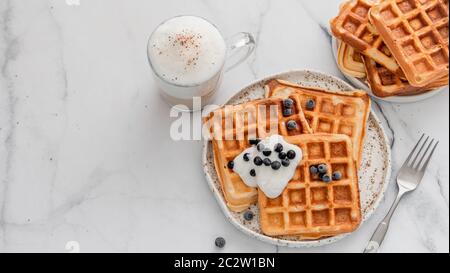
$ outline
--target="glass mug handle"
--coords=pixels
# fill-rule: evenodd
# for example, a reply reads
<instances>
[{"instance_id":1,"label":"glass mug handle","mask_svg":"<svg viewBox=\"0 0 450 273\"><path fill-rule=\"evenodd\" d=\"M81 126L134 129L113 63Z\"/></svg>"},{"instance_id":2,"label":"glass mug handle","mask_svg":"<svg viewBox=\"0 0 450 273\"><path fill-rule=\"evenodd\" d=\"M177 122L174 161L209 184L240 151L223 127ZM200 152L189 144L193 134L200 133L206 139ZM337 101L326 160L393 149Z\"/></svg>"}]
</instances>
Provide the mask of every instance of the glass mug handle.
<instances>
[{"instance_id":1,"label":"glass mug handle","mask_svg":"<svg viewBox=\"0 0 450 273\"><path fill-rule=\"evenodd\" d=\"M256 47L256 43L254 38L251 33L243 32L239 32L227 39L227 43L228 49L227 58L225 66L224 71L227 72L231 70L246 60L252 53Z\"/></svg>"}]
</instances>

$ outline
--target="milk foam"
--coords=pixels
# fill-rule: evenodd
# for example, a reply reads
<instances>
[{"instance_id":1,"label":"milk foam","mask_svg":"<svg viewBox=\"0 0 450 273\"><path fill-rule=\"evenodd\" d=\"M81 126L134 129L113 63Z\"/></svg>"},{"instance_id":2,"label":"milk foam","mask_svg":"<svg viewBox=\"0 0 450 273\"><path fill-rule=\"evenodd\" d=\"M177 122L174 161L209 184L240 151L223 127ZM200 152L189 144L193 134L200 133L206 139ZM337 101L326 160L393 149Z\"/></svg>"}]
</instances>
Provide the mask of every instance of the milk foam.
<instances>
[{"instance_id":1,"label":"milk foam","mask_svg":"<svg viewBox=\"0 0 450 273\"><path fill-rule=\"evenodd\" d=\"M152 67L158 76L171 83L181 85L195 85L203 83L216 75L221 70L225 60L226 54L226 44L220 32L209 22L201 18L193 16L179 16L168 20L160 25L153 33L150 38L148 46L148 53Z\"/></svg>"}]
</instances>

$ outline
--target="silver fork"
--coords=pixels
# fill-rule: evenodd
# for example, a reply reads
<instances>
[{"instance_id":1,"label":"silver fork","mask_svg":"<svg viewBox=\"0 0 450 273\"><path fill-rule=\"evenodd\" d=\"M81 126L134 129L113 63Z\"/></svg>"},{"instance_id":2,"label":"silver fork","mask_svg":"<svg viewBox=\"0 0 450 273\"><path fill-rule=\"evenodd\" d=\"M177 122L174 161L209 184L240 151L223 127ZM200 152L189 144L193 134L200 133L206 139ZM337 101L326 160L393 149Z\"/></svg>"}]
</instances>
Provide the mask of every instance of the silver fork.
<instances>
[{"instance_id":1,"label":"silver fork","mask_svg":"<svg viewBox=\"0 0 450 273\"><path fill-rule=\"evenodd\" d=\"M417 143L400 169L397 176L398 194L396 199L390 209L388 213L376 229L364 251L364 253L376 253L378 250L388 230L390 220L399 202L405 193L415 190L421 181L431 158L439 142L433 139L429 141L430 137L423 134ZM426 137L425 141L422 140ZM423 151L426 146L424 153Z\"/></svg>"}]
</instances>

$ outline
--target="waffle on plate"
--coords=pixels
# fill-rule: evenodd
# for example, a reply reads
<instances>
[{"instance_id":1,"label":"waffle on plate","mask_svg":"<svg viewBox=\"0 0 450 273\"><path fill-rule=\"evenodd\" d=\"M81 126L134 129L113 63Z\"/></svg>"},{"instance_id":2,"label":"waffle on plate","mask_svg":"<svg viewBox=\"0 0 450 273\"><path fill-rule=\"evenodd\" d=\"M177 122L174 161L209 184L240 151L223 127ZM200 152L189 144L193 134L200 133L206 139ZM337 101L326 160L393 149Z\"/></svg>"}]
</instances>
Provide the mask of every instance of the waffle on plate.
<instances>
[{"instance_id":1,"label":"waffle on plate","mask_svg":"<svg viewBox=\"0 0 450 273\"><path fill-rule=\"evenodd\" d=\"M448 0L386 0L375 6L370 10L370 20L380 34L403 70L410 85L420 87L425 86L449 74L449 50L448 25L449 21Z\"/></svg>"},{"instance_id":2,"label":"waffle on plate","mask_svg":"<svg viewBox=\"0 0 450 273\"><path fill-rule=\"evenodd\" d=\"M284 99L289 97L296 101L300 102L307 121L314 133L320 133L343 134L350 136L353 143L354 158L360 163L361 160L367 120L369 115L371 102L368 95L363 91L358 90L349 92L342 92L332 91L303 87L295 84L280 80L271 80L266 87L266 97L280 98ZM306 105L309 99L315 101L315 107L311 110Z\"/></svg>"},{"instance_id":3,"label":"waffle on plate","mask_svg":"<svg viewBox=\"0 0 450 273\"><path fill-rule=\"evenodd\" d=\"M371 24L369 20L369 10L380 1L376 0L352 0L344 3L341 6L338 16L330 22L331 29L334 36L357 50L362 54L373 59L379 63L384 65L386 68L400 76L403 77L403 72L394 58L388 55L382 38Z\"/></svg>"},{"instance_id":4,"label":"waffle on plate","mask_svg":"<svg viewBox=\"0 0 450 273\"><path fill-rule=\"evenodd\" d=\"M296 173L281 195L274 199L267 198L263 192L259 191L258 200L262 233L273 236L284 235L297 235L302 239L314 239L353 231L359 225L361 218L357 170L357 166L352 153L352 141L347 135L319 134L301 135L286 138L287 142L297 145L303 150L303 159L297 168ZM310 166L326 163L329 174L337 170L342 173L342 178L338 181L334 181L330 183L325 183L320 180L318 174L310 173Z\"/></svg>"},{"instance_id":5,"label":"waffle on plate","mask_svg":"<svg viewBox=\"0 0 450 273\"><path fill-rule=\"evenodd\" d=\"M302 109L299 104L295 103L293 107L294 111L292 115L288 117L283 117L282 106L282 100L277 98L252 101L237 105L223 107L211 113L205 122L210 122L212 131L215 128L221 128L221 135L216 135L212 137L213 152L215 165L221 184L224 196L228 206L231 210L237 212L242 211L256 202L257 196L257 190L244 184L241 178L226 166L231 161L244 150L251 146L248 140L267 136L269 128L265 128L260 124L274 124L278 126L278 134L284 136L313 133L306 120ZM286 123L290 120L294 120L298 127L294 130L287 130ZM265 111L270 109L270 106L276 107L276 116L269 120L271 114ZM232 125L230 130L226 130L225 122L229 121Z\"/></svg>"}]
</instances>

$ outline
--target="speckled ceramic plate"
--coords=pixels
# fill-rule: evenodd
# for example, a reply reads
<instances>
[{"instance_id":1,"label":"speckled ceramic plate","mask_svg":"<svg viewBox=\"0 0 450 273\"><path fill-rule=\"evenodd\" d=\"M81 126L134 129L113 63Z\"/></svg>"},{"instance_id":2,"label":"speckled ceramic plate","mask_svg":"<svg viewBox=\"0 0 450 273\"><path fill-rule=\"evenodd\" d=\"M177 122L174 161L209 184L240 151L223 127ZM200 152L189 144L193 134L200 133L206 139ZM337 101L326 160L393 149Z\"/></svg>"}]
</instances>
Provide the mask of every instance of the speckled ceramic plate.
<instances>
[{"instance_id":1,"label":"speckled ceramic plate","mask_svg":"<svg viewBox=\"0 0 450 273\"><path fill-rule=\"evenodd\" d=\"M364 79L360 79L347 74L341 71L346 78L348 80L356 87L360 89L365 90L371 96L380 100L397 103L411 103L421 101L429 98L437 94L445 89L445 87L440 88L420 94L408 96L397 96L383 97L379 97L373 94L369 86ZM334 57L337 64L338 60L338 49L339 41L333 37L332 40L332 49Z\"/></svg>"},{"instance_id":2,"label":"speckled ceramic plate","mask_svg":"<svg viewBox=\"0 0 450 273\"><path fill-rule=\"evenodd\" d=\"M363 157L359 171L359 182L361 206L363 217L363 222L369 218L380 203L388 184L391 171L391 158L389 142L379 120L372 111L369 116L367 132L364 145ZM259 217L259 213L257 205L252 205L250 209L253 211L256 217L251 221L244 220L243 216L243 212L239 213L230 211L225 203L224 198L214 165L212 146L209 141L205 141L203 147L203 152L202 157L205 176L210 187L225 215L233 225L248 235L261 240L265 242L281 246L298 247L309 247L318 246L334 242L349 234L340 235L317 240L302 241L295 237L272 237L264 235L260 230ZM348 91L353 89L350 85L335 77L318 72L307 70L300 71L291 71L268 77L258 81L244 88L229 100L226 104L236 104L264 97L264 86L266 82L272 79L281 79L293 82L306 87L317 87L332 90Z\"/></svg>"}]
</instances>

